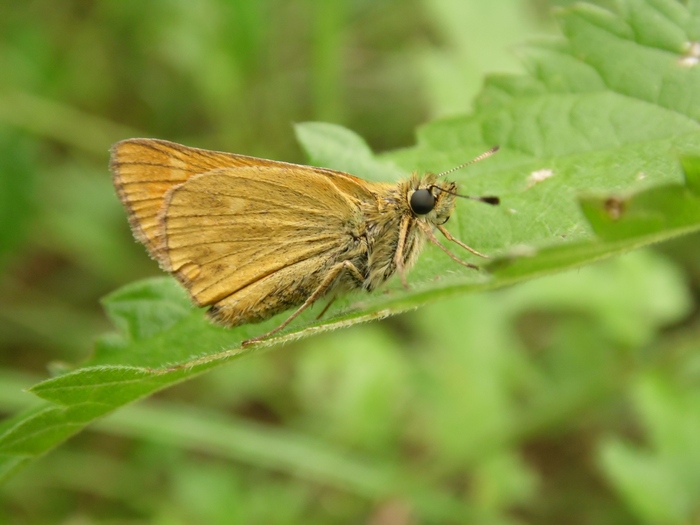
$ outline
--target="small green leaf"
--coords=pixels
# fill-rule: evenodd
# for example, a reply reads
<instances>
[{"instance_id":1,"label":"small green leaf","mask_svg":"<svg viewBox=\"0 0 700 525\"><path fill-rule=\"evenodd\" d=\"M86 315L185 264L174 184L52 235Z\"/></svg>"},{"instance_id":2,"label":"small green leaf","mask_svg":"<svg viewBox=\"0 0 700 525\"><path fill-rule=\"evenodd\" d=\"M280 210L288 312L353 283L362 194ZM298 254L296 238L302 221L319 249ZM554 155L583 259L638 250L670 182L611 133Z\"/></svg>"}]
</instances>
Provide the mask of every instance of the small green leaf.
<instances>
[{"instance_id":1,"label":"small green leaf","mask_svg":"<svg viewBox=\"0 0 700 525\"><path fill-rule=\"evenodd\" d=\"M191 313L191 303L181 287L164 284L162 277L148 281L143 281L137 284L125 286L105 297L103 301L103 305L108 316L115 326L127 335L130 339L135 340L149 337L168 328Z\"/></svg>"},{"instance_id":2,"label":"small green leaf","mask_svg":"<svg viewBox=\"0 0 700 525\"><path fill-rule=\"evenodd\" d=\"M648 373L640 379L634 390L634 405L650 438L649 449L641 449L620 440L611 440L602 448L601 455L602 464L608 476L628 504L645 523L689 523L700 511L700 456L697 445L700 424L697 415L700 410L700 392L696 389L681 388L660 374Z\"/></svg>"},{"instance_id":3,"label":"small green leaf","mask_svg":"<svg viewBox=\"0 0 700 525\"><path fill-rule=\"evenodd\" d=\"M313 164L354 174L361 174L364 179L381 182L388 182L399 179L407 174L391 164L377 160L369 147L363 139L352 131L337 125L318 122L308 122L295 125L295 130L297 138L304 148Z\"/></svg>"}]
</instances>

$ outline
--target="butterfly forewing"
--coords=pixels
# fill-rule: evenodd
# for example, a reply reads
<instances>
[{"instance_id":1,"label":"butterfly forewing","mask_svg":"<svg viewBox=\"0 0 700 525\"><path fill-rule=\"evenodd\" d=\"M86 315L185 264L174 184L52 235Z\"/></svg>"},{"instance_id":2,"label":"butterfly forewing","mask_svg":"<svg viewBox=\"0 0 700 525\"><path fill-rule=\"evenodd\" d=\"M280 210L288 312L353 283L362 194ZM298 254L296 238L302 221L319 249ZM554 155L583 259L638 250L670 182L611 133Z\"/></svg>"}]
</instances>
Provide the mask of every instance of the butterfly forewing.
<instances>
[{"instance_id":1,"label":"butterfly forewing","mask_svg":"<svg viewBox=\"0 0 700 525\"><path fill-rule=\"evenodd\" d=\"M166 269L176 274L200 305L212 304L268 276L301 262L339 250L351 240L347 232L348 220L357 214L357 203L339 192L327 173L313 169L293 170L277 167L263 166L221 169L198 175L171 190L166 197L162 220L164 227L167 256L164 261Z\"/></svg>"},{"instance_id":2,"label":"butterfly forewing","mask_svg":"<svg viewBox=\"0 0 700 525\"><path fill-rule=\"evenodd\" d=\"M233 167L266 164L274 165L275 161L268 161L245 156L186 147L172 142L152 139L132 139L119 142L113 146L111 154L111 167L114 182L118 195L128 212L130 224L137 239L146 245L152 255L159 260L164 249L162 235L162 225L158 219L166 192L197 174L223 167Z\"/></svg>"}]
</instances>

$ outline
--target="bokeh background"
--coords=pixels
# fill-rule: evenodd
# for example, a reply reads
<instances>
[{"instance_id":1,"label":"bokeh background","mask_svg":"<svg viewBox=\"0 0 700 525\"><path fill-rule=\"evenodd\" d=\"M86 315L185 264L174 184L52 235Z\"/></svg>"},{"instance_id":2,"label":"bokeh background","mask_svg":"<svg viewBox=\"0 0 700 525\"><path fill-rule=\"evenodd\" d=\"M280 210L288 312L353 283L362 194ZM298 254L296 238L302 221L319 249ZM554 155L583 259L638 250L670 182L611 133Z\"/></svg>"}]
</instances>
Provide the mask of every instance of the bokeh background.
<instances>
[{"instance_id":1,"label":"bokeh background","mask_svg":"<svg viewBox=\"0 0 700 525\"><path fill-rule=\"evenodd\" d=\"M267 354L250 356L143 402L145 412L129 411L77 436L0 487L0 523L156 523L160 524L297 523L364 523L386 525L429 523L687 523L700 518L700 327L697 308L700 285L700 240L697 236L508 290L447 300L406 315L285 346ZM293 123L314 120L341 123L363 136L376 152L411 146L416 126L431 119L468 112L486 72L520 72L518 54L527 37L557 33L550 8L568 3L543 0L298 0L159 0L151 1L33 0L0 4L0 413L8 415L29 402L20 390L47 376L62 362L77 363L89 356L94 337L112 329L99 307L99 297L133 280L161 273L129 233L125 215L113 192L107 163L110 144L134 136L159 137L196 146L295 162L305 161L293 135ZM232 435L229 449L182 437L182 431L216 432ZM322 473L338 468L335 478L295 465L325 461ZM404 479L400 488L384 480L386 472ZM138 420L146 416L156 422L150 429Z\"/></svg>"}]
</instances>

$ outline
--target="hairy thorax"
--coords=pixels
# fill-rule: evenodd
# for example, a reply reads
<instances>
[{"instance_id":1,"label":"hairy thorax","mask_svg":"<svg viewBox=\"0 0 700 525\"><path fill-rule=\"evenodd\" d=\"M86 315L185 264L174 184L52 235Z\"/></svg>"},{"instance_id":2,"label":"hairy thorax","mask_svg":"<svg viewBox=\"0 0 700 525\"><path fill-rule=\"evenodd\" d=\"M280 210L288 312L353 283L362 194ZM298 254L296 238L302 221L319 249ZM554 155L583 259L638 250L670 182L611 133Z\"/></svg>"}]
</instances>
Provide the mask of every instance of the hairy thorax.
<instances>
[{"instance_id":1,"label":"hairy thorax","mask_svg":"<svg viewBox=\"0 0 700 525\"><path fill-rule=\"evenodd\" d=\"M376 201L369 206L364 206L363 212L364 220L364 234L367 240L368 250L367 254L365 280L362 287L369 292L380 286L397 271L396 257L401 235L405 235L402 257L405 270L410 269L418 255L424 243L424 234L416 226L415 221L418 220L411 211L407 199L407 195L411 187L411 180L397 184L382 185L376 196ZM402 225L406 229L402 232Z\"/></svg>"}]
</instances>

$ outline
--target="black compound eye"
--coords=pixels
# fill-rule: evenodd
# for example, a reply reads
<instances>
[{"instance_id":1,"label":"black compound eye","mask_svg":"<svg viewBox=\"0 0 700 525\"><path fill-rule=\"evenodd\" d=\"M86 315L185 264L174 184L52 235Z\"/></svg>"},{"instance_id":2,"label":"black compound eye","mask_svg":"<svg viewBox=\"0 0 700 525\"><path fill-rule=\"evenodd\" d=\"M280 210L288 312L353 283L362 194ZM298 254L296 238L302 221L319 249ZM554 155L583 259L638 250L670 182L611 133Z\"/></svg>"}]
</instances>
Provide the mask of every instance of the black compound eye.
<instances>
[{"instance_id":1,"label":"black compound eye","mask_svg":"<svg viewBox=\"0 0 700 525\"><path fill-rule=\"evenodd\" d=\"M432 211L435 205L435 198L428 189L419 189L413 193L410 199L410 206L413 212L418 215L424 215Z\"/></svg>"}]
</instances>

